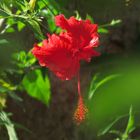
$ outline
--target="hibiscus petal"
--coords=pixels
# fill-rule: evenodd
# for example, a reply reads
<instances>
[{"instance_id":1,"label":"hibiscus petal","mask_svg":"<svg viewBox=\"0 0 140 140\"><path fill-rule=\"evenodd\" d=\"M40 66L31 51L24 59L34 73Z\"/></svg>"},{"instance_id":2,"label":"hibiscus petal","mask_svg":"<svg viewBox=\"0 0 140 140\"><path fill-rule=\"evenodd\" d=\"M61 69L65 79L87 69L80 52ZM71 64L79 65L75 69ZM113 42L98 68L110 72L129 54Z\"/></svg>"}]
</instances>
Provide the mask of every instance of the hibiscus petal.
<instances>
[{"instance_id":1,"label":"hibiscus petal","mask_svg":"<svg viewBox=\"0 0 140 140\"><path fill-rule=\"evenodd\" d=\"M61 14L55 17L55 19L56 25L62 27L60 28L68 30L69 29L69 25L66 18L65 19L64 15Z\"/></svg>"},{"instance_id":2,"label":"hibiscus petal","mask_svg":"<svg viewBox=\"0 0 140 140\"><path fill-rule=\"evenodd\" d=\"M34 50L33 48L32 52L39 61L39 62L41 66L45 66L49 68L51 70L60 78L64 80L68 80L75 76L78 71L80 66L79 67L79 62L77 58L78 57L73 57L73 54L71 50L69 50L69 43L68 39L61 35L62 36L58 36L54 34L48 38L47 46L43 46L46 44L46 40L42 47L37 46L37 44L34 45Z\"/></svg>"},{"instance_id":3,"label":"hibiscus petal","mask_svg":"<svg viewBox=\"0 0 140 140\"><path fill-rule=\"evenodd\" d=\"M92 34L92 38L89 44L89 46L94 47L98 47L99 45L99 35L97 33L93 33L95 34Z\"/></svg>"},{"instance_id":4,"label":"hibiscus petal","mask_svg":"<svg viewBox=\"0 0 140 140\"><path fill-rule=\"evenodd\" d=\"M94 50L93 49L93 48L88 46L88 47L83 48L83 49L79 55L79 60L84 60L88 62L90 61L92 57L95 57L100 55L100 53Z\"/></svg>"},{"instance_id":5,"label":"hibiscus petal","mask_svg":"<svg viewBox=\"0 0 140 140\"><path fill-rule=\"evenodd\" d=\"M97 24L93 24L88 20L78 20L73 17L71 17L68 19L65 18L64 15L58 15L57 17L56 15L55 22L56 20L56 25L61 27L63 29L67 30L68 33L72 36L75 41L75 46L81 48L85 47L86 46L90 43L93 46L98 46L97 31L98 27Z\"/></svg>"}]
</instances>

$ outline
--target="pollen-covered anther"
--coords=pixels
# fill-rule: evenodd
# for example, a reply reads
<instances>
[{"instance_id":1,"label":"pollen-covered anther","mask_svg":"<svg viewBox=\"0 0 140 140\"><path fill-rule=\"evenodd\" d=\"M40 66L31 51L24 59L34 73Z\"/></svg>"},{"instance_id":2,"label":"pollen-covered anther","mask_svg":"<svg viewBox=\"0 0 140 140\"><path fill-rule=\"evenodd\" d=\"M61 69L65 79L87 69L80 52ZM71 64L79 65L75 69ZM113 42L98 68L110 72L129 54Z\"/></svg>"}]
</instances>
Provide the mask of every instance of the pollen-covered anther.
<instances>
[{"instance_id":1,"label":"pollen-covered anther","mask_svg":"<svg viewBox=\"0 0 140 140\"><path fill-rule=\"evenodd\" d=\"M78 125L86 119L86 115L88 111L87 107L84 105L82 97L79 97L78 104L77 108L74 114L74 119L75 121Z\"/></svg>"}]
</instances>

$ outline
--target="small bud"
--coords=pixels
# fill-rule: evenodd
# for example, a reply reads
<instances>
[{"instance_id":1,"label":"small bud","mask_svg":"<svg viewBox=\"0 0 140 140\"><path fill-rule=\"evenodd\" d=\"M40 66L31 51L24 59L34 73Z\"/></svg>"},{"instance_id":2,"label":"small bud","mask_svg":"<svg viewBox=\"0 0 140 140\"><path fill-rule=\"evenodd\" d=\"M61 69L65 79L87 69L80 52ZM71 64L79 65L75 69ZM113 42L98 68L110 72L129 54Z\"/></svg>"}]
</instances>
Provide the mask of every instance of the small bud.
<instances>
[{"instance_id":1,"label":"small bud","mask_svg":"<svg viewBox=\"0 0 140 140\"><path fill-rule=\"evenodd\" d=\"M30 0L29 4L31 12L32 11L33 11L35 7L36 0Z\"/></svg>"}]
</instances>

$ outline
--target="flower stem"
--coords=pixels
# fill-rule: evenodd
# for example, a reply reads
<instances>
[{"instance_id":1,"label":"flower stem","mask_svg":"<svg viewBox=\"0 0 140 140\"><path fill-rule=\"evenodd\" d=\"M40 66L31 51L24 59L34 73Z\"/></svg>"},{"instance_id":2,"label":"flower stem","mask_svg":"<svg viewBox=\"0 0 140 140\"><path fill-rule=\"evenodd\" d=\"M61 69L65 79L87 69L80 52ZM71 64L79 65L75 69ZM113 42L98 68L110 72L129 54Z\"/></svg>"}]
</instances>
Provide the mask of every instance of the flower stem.
<instances>
[{"instance_id":1,"label":"flower stem","mask_svg":"<svg viewBox=\"0 0 140 140\"><path fill-rule=\"evenodd\" d=\"M78 94L80 98L81 96L81 92L80 79L80 73L78 71Z\"/></svg>"}]
</instances>

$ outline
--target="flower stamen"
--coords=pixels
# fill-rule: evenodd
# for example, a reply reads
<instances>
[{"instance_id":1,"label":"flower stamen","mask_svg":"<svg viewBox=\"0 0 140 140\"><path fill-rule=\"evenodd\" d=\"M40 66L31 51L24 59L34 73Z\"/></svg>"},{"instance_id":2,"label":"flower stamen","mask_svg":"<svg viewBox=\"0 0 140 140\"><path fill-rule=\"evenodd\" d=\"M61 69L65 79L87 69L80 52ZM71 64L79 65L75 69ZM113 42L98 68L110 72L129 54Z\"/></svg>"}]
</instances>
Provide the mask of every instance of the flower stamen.
<instances>
[{"instance_id":1,"label":"flower stamen","mask_svg":"<svg viewBox=\"0 0 140 140\"><path fill-rule=\"evenodd\" d=\"M78 125L86 119L86 115L88 111L88 110L83 101L83 99L81 95L80 82L80 77L78 72L78 94L79 96L77 108L74 114L74 119L75 121Z\"/></svg>"},{"instance_id":2,"label":"flower stamen","mask_svg":"<svg viewBox=\"0 0 140 140\"><path fill-rule=\"evenodd\" d=\"M86 115L88 111L87 107L85 106L83 102L83 98L81 97L79 97L78 104L77 108L74 114L74 119L75 121L78 125L82 123L80 122L82 122L86 119Z\"/></svg>"}]
</instances>

